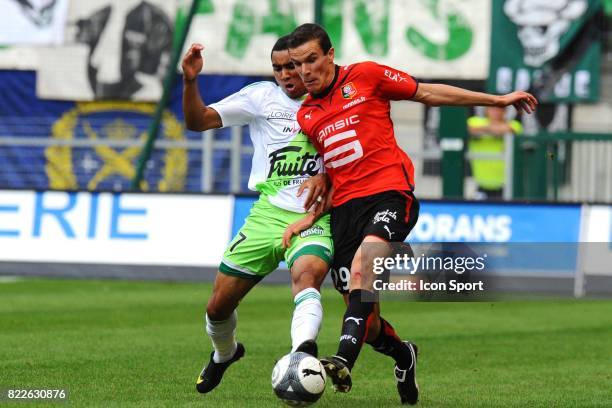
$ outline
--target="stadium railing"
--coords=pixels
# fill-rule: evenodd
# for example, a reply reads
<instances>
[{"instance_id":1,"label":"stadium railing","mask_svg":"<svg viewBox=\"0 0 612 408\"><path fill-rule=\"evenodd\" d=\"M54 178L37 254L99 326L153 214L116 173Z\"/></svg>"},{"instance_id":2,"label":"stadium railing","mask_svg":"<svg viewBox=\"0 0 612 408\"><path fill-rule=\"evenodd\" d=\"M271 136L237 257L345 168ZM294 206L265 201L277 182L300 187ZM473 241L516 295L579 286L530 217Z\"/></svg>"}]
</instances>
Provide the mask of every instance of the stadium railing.
<instances>
[{"instance_id":1,"label":"stadium railing","mask_svg":"<svg viewBox=\"0 0 612 408\"><path fill-rule=\"evenodd\" d=\"M517 137L513 139L514 155L511 184L514 198L539 199L555 201L612 202L612 133L555 132L551 133L543 132L534 137Z\"/></svg>"},{"instance_id":2,"label":"stadium railing","mask_svg":"<svg viewBox=\"0 0 612 408\"><path fill-rule=\"evenodd\" d=\"M541 133L536 136L505 136L506 149L502 155L464 152L466 165L471 159L503 159L506 163L506 182L504 199L516 199L603 202L612 202L612 133L588 133L560 132L556 133ZM74 152L72 169L79 184L75 189L87 190L92 169L105 163L96 153L96 146L105 145L118 152L142 145L142 140L135 138L90 138L85 135L74 135L68 138L50 137L51 119L34 118L26 123L3 119L0 128L0 188L51 189L46 171L54 147L63 146ZM156 141L154 157L159 159L150 166L162 166L166 152L174 149L185 149L187 166L183 191L192 192L240 193L246 192L253 149L246 126L202 132L185 132L185 137L179 140L164 138ZM418 179L425 161L439 162L443 151L438 147L417 146L406 151L414 160ZM130 182L127 178L119 187L105 183L97 187L102 190L127 190ZM103 123L97 124L92 120L91 127L102 134ZM147 127L144 120L137 127ZM435 180L436 176L430 176L429 180Z\"/></svg>"}]
</instances>

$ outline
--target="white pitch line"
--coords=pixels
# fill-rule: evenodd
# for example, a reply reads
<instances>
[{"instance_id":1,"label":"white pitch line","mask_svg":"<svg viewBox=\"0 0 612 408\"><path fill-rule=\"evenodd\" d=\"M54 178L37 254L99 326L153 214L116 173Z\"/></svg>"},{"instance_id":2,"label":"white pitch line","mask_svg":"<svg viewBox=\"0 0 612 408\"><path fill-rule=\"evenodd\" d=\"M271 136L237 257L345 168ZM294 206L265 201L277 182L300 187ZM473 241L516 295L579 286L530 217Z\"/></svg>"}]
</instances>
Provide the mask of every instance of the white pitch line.
<instances>
[{"instance_id":1,"label":"white pitch line","mask_svg":"<svg viewBox=\"0 0 612 408\"><path fill-rule=\"evenodd\" d=\"M22 280L22 278L15 276L0 276L0 284L5 283L14 283Z\"/></svg>"}]
</instances>

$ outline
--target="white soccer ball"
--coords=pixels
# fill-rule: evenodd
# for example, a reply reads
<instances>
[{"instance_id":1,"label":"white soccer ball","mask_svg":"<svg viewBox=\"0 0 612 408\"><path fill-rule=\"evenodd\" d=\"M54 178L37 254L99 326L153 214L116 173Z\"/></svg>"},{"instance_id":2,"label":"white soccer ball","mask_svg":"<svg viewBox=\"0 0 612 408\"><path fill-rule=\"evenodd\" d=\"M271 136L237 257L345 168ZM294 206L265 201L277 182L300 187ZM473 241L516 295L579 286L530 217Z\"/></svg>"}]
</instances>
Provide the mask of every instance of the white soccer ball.
<instances>
[{"instance_id":1,"label":"white soccer ball","mask_svg":"<svg viewBox=\"0 0 612 408\"><path fill-rule=\"evenodd\" d=\"M321 396L325 389L326 374L323 366L318 359L304 352L295 352L283 356L276 364L272 373L272 386L275 393L282 401L291 406L307 406L317 401Z\"/></svg>"}]
</instances>

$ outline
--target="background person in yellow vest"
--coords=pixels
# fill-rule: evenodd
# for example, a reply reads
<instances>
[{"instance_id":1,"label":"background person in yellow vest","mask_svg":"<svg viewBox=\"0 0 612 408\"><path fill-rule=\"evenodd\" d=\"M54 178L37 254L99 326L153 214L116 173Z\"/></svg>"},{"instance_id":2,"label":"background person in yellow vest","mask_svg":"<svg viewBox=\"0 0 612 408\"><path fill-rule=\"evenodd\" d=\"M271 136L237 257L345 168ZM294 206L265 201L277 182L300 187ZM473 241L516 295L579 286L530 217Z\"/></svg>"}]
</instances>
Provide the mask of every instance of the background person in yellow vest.
<instances>
[{"instance_id":1,"label":"background person in yellow vest","mask_svg":"<svg viewBox=\"0 0 612 408\"><path fill-rule=\"evenodd\" d=\"M511 132L515 135L520 135L523 131L522 125L516 120L506 121L505 116L505 109L498 107L486 107L486 117L473 116L468 119L468 126L470 137L468 147L469 153L479 153L502 154L504 150L504 134ZM473 177L478 186L477 199L501 199L503 194L503 188L505 181L505 160L473 159L471 165Z\"/></svg>"}]
</instances>

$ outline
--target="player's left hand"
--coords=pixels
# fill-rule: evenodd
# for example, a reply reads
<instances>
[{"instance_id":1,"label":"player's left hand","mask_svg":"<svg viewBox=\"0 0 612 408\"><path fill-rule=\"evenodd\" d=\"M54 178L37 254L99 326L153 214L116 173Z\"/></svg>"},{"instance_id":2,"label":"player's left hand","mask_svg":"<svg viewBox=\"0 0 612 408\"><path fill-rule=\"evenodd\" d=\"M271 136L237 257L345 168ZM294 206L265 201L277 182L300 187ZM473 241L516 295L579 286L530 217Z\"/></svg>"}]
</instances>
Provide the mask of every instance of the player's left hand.
<instances>
[{"instance_id":1,"label":"player's left hand","mask_svg":"<svg viewBox=\"0 0 612 408\"><path fill-rule=\"evenodd\" d=\"M301 197L305 189L308 189L308 195L305 201L304 210L309 211L312 206L321 202L322 199L326 196L329 189L330 181L326 173L321 173L311 177L303 182L300 186L297 193L297 197Z\"/></svg>"},{"instance_id":2,"label":"player's left hand","mask_svg":"<svg viewBox=\"0 0 612 408\"><path fill-rule=\"evenodd\" d=\"M536 107L538 103L537 99L529 93L524 91L516 91L509 94L504 95L500 97L499 102L497 106L501 107L505 107L513 105L519 114L524 112L530 114L535 111Z\"/></svg>"},{"instance_id":3,"label":"player's left hand","mask_svg":"<svg viewBox=\"0 0 612 408\"><path fill-rule=\"evenodd\" d=\"M204 62L202 54L204 47L203 45L198 43L194 43L189 49L183 58L181 66L183 71L183 75L186 80L191 81L195 80L198 74L202 71Z\"/></svg>"},{"instance_id":4,"label":"player's left hand","mask_svg":"<svg viewBox=\"0 0 612 408\"><path fill-rule=\"evenodd\" d=\"M303 231L309 228L314 224L315 218L314 214L308 212L305 217L287 226L283 234L282 241L282 247L287 248L290 246L293 235L299 235Z\"/></svg>"}]
</instances>

